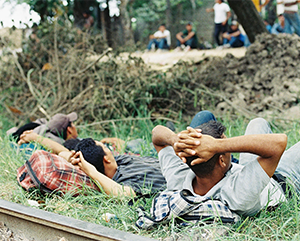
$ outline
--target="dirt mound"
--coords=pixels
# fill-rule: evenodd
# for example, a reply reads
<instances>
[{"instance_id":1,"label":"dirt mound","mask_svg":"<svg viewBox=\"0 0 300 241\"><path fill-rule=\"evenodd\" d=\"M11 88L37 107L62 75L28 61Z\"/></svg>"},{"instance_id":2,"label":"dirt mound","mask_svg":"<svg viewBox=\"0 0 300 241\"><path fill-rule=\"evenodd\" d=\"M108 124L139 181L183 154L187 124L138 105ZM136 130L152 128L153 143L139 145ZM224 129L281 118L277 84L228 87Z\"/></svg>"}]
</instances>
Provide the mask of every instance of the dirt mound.
<instances>
[{"instance_id":1,"label":"dirt mound","mask_svg":"<svg viewBox=\"0 0 300 241\"><path fill-rule=\"evenodd\" d=\"M228 54L222 59L207 59L205 64L201 63L199 71L200 78L199 79L205 86L215 89L220 98L224 100L217 103L217 112L232 111L237 111L247 115L256 114L277 114L285 111L298 104L299 100L298 95L300 91L300 70L298 67L300 63L299 53L300 47L300 38L296 35L276 35L264 34L257 37L256 42L249 47L244 57L240 58L236 58L232 55ZM291 118L291 115L286 118Z\"/></svg>"}]
</instances>

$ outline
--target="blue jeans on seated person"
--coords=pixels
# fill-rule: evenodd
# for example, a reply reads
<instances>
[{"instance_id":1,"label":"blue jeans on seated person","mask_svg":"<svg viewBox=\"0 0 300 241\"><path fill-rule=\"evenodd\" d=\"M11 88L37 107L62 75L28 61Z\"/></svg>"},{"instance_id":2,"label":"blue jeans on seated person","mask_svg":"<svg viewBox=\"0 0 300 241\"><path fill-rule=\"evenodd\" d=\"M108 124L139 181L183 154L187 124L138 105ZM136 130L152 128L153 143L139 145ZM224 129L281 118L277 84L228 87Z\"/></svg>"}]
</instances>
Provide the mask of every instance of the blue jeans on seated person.
<instances>
[{"instance_id":1,"label":"blue jeans on seated person","mask_svg":"<svg viewBox=\"0 0 300 241\"><path fill-rule=\"evenodd\" d=\"M283 15L285 18L285 23L287 31L287 33L293 34L292 26L293 27L295 32L299 37L300 35L300 19L298 13L283 13Z\"/></svg>"},{"instance_id":2,"label":"blue jeans on seated person","mask_svg":"<svg viewBox=\"0 0 300 241\"><path fill-rule=\"evenodd\" d=\"M231 37L231 39L229 40L225 38L223 40L223 44L225 44L229 43L231 47L235 48L236 47L240 47L244 46L244 41L242 41L240 36L236 37Z\"/></svg>"},{"instance_id":3,"label":"blue jeans on seated person","mask_svg":"<svg viewBox=\"0 0 300 241\"><path fill-rule=\"evenodd\" d=\"M149 42L147 49L150 50L152 46L153 43L155 46L155 48L162 49L169 49L169 45L167 44L167 40L164 38L160 39L151 39Z\"/></svg>"},{"instance_id":4,"label":"blue jeans on seated person","mask_svg":"<svg viewBox=\"0 0 300 241\"><path fill-rule=\"evenodd\" d=\"M197 48L197 42L195 38L193 36L192 38L188 40L184 43L183 44L183 45L188 46L190 46L192 48ZM178 39L176 45L178 47L182 46L181 45L181 43Z\"/></svg>"}]
</instances>

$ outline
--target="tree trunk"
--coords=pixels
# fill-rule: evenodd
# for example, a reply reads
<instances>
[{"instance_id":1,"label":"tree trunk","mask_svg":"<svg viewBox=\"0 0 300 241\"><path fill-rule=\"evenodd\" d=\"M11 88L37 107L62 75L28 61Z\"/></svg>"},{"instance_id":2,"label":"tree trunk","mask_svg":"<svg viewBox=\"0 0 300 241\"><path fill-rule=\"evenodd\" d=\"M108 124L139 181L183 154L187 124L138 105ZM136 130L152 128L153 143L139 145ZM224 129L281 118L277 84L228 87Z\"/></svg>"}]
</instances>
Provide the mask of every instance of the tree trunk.
<instances>
[{"instance_id":1,"label":"tree trunk","mask_svg":"<svg viewBox=\"0 0 300 241\"><path fill-rule=\"evenodd\" d=\"M121 0L121 3L119 7L120 11L120 17L122 26L124 43L125 46L132 46L134 45L134 41L133 32L131 28L131 20L129 14L127 10L127 6L129 2L129 0Z\"/></svg>"},{"instance_id":2,"label":"tree trunk","mask_svg":"<svg viewBox=\"0 0 300 241\"><path fill-rule=\"evenodd\" d=\"M79 26L83 24L84 21L83 12L88 11L91 6L97 6L97 4L96 0L84 0L86 1L78 0L74 0L74 6L73 10L74 18L74 23Z\"/></svg>"},{"instance_id":3,"label":"tree trunk","mask_svg":"<svg viewBox=\"0 0 300 241\"><path fill-rule=\"evenodd\" d=\"M168 29L172 26L172 17L171 8L171 4L170 0L166 0L166 6L167 4L166 13L166 25Z\"/></svg>"},{"instance_id":4,"label":"tree trunk","mask_svg":"<svg viewBox=\"0 0 300 241\"><path fill-rule=\"evenodd\" d=\"M238 18L239 23L242 25L251 43L255 42L255 36L262 33L268 33L268 32L264 23L261 17L257 11L252 1L253 0L228 0L229 5L233 11L234 11Z\"/></svg>"},{"instance_id":5,"label":"tree trunk","mask_svg":"<svg viewBox=\"0 0 300 241\"><path fill-rule=\"evenodd\" d=\"M107 7L104 10L104 24L105 28L104 29L107 43L109 47L112 47L113 44L112 39L111 21L111 19L109 14L110 10L109 5L109 0L106 0Z\"/></svg>"},{"instance_id":6,"label":"tree trunk","mask_svg":"<svg viewBox=\"0 0 300 241\"><path fill-rule=\"evenodd\" d=\"M193 23L195 18L196 12L196 1L194 0L190 0L192 7L192 12L193 10L192 14L192 18L191 20Z\"/></svg>"}]
</instances>

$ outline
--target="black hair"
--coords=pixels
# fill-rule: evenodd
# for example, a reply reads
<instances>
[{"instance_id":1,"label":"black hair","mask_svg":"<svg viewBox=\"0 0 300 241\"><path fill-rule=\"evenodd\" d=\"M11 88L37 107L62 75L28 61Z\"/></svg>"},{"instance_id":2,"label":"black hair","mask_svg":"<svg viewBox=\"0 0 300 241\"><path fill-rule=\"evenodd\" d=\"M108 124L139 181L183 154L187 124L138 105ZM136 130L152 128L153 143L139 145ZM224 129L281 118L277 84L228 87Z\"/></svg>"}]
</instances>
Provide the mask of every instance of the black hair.
<instances>
[{"instance_id":1,"label":"black hair","mask_svg":"<svg viewBox=\"0 0 300 241\"><path fill-rule=\"evenodd\" d=\"M82 139L75 147L75 151L81 151L85 160L96 167L96 168L99 172L104 174L104 169L103 158L106 154L101 146L96 145L95 141L91 138L85 138L87 139Z\"/></svg>"},{"instance_id":2,"label":"black hair","mask_svg":"<svg viewBox=\"0 0 300 241\"><path fill-rule=\"evenodd\" d=\"M77 139L75 139L71 138L73 139L66 140L63 144L63 146L67 148L67 149L71 151L71 150L75 150L76 145L80 142L80 139L75 138Z\"/></svg>"},{"instance_id":3,"label":"black hair","mask_svg":"<svg viewBox=\"0 0 300 241\"><path fill-rule=\"evenodd\" d=\"M216 154L210 159L206 162L198 164L191 166L191 162L199 157L197 156L187 157L186 160L188 165L192 170L198 177L204 177L210 175L213 170L217 161L218 161L220 154L219 152L218 154ZM211 120L211 121L204 123L194 129L200 129L203 131L200 133L208 135L218 139L222 138L223 135L226 130L226 127L219 122L217 121Z\"/></svg>"},{"instance_id":4,"label":"black hair","mask_svg":"<svg viewBox=\"0 0 300 241\"><path fill-rule=\"evenodd\" d=\"M69 121L68 126L67 124L66 128L63 129L62 136L62 137L65 141L67 137L67 130L69 126L70 128L72 124L73 123Z\"/></svg>"}]
</instances>

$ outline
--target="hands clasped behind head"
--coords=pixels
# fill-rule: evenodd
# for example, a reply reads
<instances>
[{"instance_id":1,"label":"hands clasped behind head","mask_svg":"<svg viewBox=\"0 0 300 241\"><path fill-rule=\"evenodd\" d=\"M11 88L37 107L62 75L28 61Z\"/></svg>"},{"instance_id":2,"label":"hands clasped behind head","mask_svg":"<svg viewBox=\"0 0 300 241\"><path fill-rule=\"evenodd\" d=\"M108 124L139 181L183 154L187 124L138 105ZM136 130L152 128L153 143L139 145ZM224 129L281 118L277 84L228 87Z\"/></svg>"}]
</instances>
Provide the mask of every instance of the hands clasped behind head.
<instances>
[{"instance_id":1,"label":"hands clasped behind head","mask_svg":"<svg viewBox=\"0 0 300 241\"><path fill-rule=\"evenodd\" d=\"M181 131L183 132L178 133L178 140L174 145L174 149L176 154L185 162L185 157L187 157L195 155L196 153L195 149L200 145L200 140L202 135L200 129L195 129L191 127L187 127L187 130Z\"/></svg>"}]
</instances>

